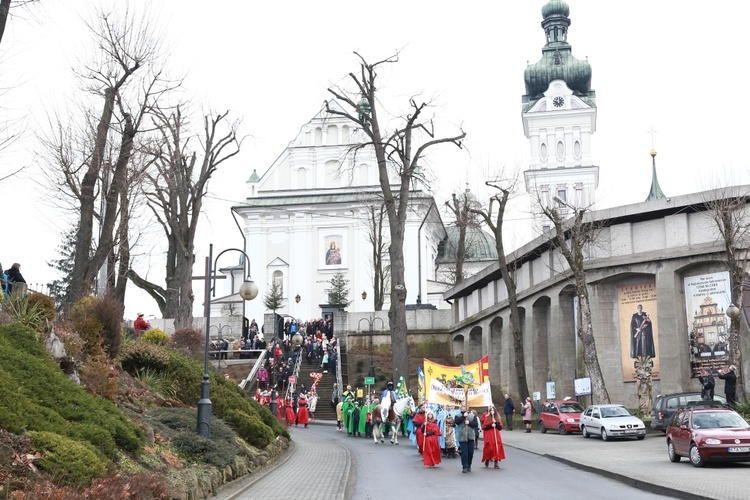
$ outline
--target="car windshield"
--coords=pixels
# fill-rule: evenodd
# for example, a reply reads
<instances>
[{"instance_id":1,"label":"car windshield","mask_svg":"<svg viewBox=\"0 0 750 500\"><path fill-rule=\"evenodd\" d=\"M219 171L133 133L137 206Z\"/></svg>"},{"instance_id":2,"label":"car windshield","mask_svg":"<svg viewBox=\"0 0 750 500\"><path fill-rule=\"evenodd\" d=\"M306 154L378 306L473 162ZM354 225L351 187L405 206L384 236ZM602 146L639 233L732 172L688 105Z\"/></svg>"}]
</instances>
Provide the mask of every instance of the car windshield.
<instances>
[{"instance_id":1,"label":"car windshield","mask_svg":"<svg viewBox=\"0 0 750 500\"><path fill-rule=\"evenodd\" d=\"M559 405L560 413L581 413L585 410L580 404L576 403L568 403Z\"/></svg>"},{"instance_id":2,"label":"car windshield","mask_svg":"<svg viewBox=\"0 0 750 500\"><path fill-rule=\"evenodd\" d=\"M732 428L747 428L748 424L740 415L734 412L704 412L706 413L694 414L693 419L693 427L697 429Z\"/></svg>"},{"instance_id":3,"label":"car windshield","mask_svg":"<svg viewBox=\"0 0 750 500\"><path fill-rule=\"evenodd\" d=\"M631 416L630 412L623 406L618 406L616 407L607 407L601 408L602 417L605 418L614 417Z\"/></svg>"}]
</instances>

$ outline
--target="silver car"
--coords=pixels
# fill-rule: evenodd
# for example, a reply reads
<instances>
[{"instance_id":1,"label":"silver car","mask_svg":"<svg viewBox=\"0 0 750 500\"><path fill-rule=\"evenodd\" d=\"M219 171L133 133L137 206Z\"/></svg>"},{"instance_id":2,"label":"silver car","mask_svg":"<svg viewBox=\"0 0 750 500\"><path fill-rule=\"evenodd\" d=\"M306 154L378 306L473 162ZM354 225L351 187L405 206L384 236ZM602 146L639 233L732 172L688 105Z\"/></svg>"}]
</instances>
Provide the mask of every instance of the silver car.
<instances>
[{"instance_id":1,"label":"silver car","mask_svg":"<svg viewBox=\"0 0 750 500\"><path fill-rule=\"evenodd\" d=\"M625 406L617 404L600 404L589 406L581 416L579 425L583 436L587 438L594 434L601 436L602 440L606 441L615 438L628 438L635 437L640 440L644 439L646 434L646 428L644 423L638 418L632 415Z\"/></svg>"}]
</instances>

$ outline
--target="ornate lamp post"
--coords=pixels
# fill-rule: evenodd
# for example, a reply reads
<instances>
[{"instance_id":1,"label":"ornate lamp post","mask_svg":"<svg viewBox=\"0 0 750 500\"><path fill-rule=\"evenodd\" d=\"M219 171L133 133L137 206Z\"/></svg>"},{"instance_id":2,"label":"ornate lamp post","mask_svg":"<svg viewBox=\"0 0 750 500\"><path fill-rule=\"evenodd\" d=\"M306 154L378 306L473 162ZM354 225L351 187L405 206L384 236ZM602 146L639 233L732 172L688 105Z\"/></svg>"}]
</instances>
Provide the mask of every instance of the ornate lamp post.
<instances>
[{"instance_id":1,"label":"ornate lamp post","mask_svg":"<svg viewBox=\"0 0 750 500\"><path fill-rule=\"evenodd\" d=\"M368 377L375 377L375 372L373 358L373 341L374 331L373 327L376 320L379 320L381 324L381 330L385 329L384 325L384 321L379 317L374 317L370 316L369 318L361 318L358 324L358 328L361 332L360 326L363 321L367 321L369 326L370 344L370 367Z\"/></svg>"},{"instance_id":2,"label":"ornate lamp post","mask_svg":"<svg viewBox=\"0 0 750 500\"><path fill-rule=\"evenodd\" d=\"M211 418L212 404L210 400L210 380L208 370L209 359L211 300L211 295L215 296L216 263L221 255L229 251L236 251L243 254L248 265L248 274L239 290L239 294L244 301L252 300L258 295L258 287L252 280L250 276L249 258L243 250L233 248L224 250L218 254L212 265L213 251L213 244L210 244L209 255L206 260L206 271L204 303L205 327L204 375L201 385L201 397L198 403L197 422L197 433L207 438L211 438Z\"/></svg>"}]
</instances>

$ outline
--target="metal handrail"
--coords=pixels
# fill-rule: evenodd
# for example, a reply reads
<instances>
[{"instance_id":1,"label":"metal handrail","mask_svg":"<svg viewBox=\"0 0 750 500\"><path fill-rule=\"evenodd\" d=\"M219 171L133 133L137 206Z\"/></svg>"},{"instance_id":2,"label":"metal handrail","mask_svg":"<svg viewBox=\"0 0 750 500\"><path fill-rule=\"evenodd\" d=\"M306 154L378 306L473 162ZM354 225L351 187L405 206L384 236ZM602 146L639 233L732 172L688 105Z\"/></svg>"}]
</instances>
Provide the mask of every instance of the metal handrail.
<instances>
[{"instance_id":1,"label":"metal handrail","mask_svg":"<svg viewBox=\"0 0 750 500\"><path fill-rule=\"evenodd\" d=\"M295 391L297 381L299 377L299 372L301 367L302 350L300 346L297 352L294 368L292 373L294 377L294 382L288 383L287 389L285 395L285 400L290 400Z\"/></svg>"},{"instance_id":2,"label":"metal handrail","mask_svg":"<svg viewBox=\"0 0 750 500\"><path fill-rule=\"evenodd\" d=\"M338 400L341 401L343 392L343 380L341 366L341 339L338 339L337 343L338 353L336 363L337 364L336 369L336 374L337 392Z\"/></svg>"},{"instance_id":3,"label":"metal handrail","mask_svg":"<svg viewBox=\"0 0 750 500\"><path fill-rule=\"evenodd\" d=\"M263 349L248 375L239 385L244 390L247 384L252 382L260 368L263 364L266 356L267 350Z\"/></svg>"}]
</instances>

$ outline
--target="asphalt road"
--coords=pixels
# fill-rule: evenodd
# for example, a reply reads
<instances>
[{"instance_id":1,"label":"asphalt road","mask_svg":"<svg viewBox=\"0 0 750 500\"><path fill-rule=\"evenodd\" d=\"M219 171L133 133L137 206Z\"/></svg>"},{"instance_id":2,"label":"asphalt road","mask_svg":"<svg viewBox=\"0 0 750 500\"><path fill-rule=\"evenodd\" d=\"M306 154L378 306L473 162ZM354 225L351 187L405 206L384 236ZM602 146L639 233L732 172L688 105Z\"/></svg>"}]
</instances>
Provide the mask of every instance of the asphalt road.
<instances>
[{"instance_id":1,"label":"asphalt road","mask_svg":"<svg viewBox=\"0 0 750 500\"><path fill-rule=\"evenodd\" d=\"M415 448L407 438L401 438L398 446L387 443L377 445L370 439L350 437L328 425L312 425L308 428L291 428L294 449L273 469L223 490L216 498L223 499L254 499L277 498L309 500L407 498L454 498L463 500L508 498L513 499L537 499L541 497L572 498L583 494L596 496L597 500L644 499L666 498L593 473L583 471L540 455L506 447L507 460L501 462L499 470L485 468L481 461L481 442L470 474L462 474L460 458L446 459L434 469L424 467Z\"/></svg>"}]
</instances>

